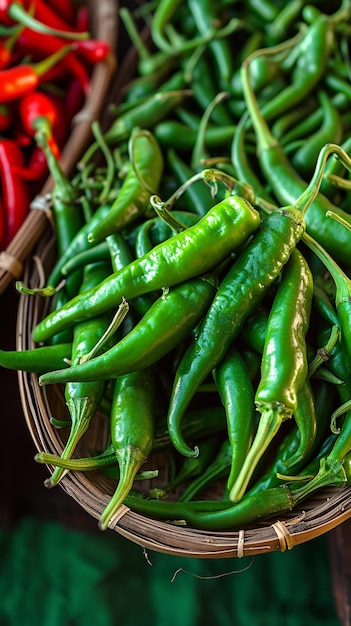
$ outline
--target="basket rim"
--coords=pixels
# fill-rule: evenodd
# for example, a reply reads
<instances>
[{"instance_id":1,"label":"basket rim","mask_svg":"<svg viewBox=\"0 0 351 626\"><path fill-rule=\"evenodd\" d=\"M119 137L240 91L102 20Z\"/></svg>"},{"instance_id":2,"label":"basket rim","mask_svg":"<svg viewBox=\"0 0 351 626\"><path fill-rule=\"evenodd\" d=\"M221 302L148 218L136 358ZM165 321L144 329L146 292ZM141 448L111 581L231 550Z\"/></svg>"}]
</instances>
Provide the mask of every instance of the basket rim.
<instances>
[{"instance_id":1,"label":"basket rim","mask_svg":"<svg viewBox=\"0 0 351 626\"><path fill-rule=\"evenodd\" d=\"M344 522L351 517L351 487L330 487L322 490L288 514L259 523L257 527L240 530L226 531L203 531L187 526L177 526L167 522L145 517L123 505L109 524L109 528L145 549L170 555L197 558L228 558L250 556L275 551L284 552L326 533ZM36 449L58 455L63 451L63 445L59 434L48 429L49 415L46 388L39 386L38 375L19 371L18 376L19 390L25 419ZM88 478L86 474L79 472L69 472L60 481L59 486L94 518L98 519L110 496ZM44 300L37 296L28 296L20 293L17 314L17 349L22 350L34 347L30 330L38 314L36 302ZM39 242L36 250L39 257L52 247L53 234L48 228L45 237ZM25 267L28 277L33 271L33 260L27 259ZM47 466L49 471L54 471L51 467Z\"/></svg>"}]
</instances>

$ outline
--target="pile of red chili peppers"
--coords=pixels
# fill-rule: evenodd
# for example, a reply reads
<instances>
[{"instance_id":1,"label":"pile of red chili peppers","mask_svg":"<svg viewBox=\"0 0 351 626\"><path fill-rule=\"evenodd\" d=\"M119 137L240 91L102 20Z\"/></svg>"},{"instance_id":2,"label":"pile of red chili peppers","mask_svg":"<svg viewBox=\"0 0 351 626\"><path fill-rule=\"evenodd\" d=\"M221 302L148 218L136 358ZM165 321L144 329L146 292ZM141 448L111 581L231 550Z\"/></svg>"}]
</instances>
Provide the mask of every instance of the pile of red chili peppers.
<instances>
[{"instance_id":1,"label":"pile of red chili peppers","mask_svg":"<svg viewBox=\"0 0 351 626\"><path fill-rule=\"evenodd\" d=\"M35 140L35 134L38 129L44 130L57 157L70 132L73 118L80 109L89 90L91 70L94 64L104 59L109 51L107 43L89 38L89 15L86 7L78 8L72 0L45 2L41 0L28 1L6 0L0 6L0 214L0 250L6 249L28 214L30 201L40 190L49 174L45 156Z\"/></svg>"},{"instance_id":2,"label":"pile of red chili peppers","mask_svg":"<svg viewBox=\"0 0 351 626\"><path fill-rule=\"evenodd\" d=\"M147 3L133 13L122 7L120 15L139 55L135 78L125 86L121 103L110 103L111 124L104 133L97 121L92 126L93 140L70 180L63 173L46 127L36 129L36 139L55 183L51 201L57 227L57 261L44 285L34 289L18 282L17 288L26 297L50 297L50 312L33 328L34 350L0 354L0 363L5 367L38 373L40 385L63 384L68 418L52 417L52 428L62 428L64 447L61 457L39 452L35 460L55 467L45 486L56 486L67 471L101 470L111 481L111 498L98 523L105 530L123 503L146 516L213 530L241 529L284 514L326 485L350 485L351 423L351 281L351 234L350 181L351 161L350 74L351 3L268 0L231 1L161 0L154 11ZM105 448L93 456L78 459L77 446L93 420L107 421L110 436ZM167 450L168 483L158 481L157 453ZM151 44L147 46L137 32L141 21L150 25Z\"/></svg>"}]
</instances>

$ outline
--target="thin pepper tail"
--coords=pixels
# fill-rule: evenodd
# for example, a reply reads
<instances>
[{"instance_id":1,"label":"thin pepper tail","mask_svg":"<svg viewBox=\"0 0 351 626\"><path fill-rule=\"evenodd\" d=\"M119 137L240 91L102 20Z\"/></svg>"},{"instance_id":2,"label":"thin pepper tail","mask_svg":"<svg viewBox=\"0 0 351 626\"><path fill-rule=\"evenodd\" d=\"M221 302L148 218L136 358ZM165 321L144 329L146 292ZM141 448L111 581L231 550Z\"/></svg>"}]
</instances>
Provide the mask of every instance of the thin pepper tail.
<instances>
[{"instance_id":1,"label":"thin pepper tail","mask_svg":"<svg viewBox=\"0 0 351 626\"><path fill-rule=\"evenodd\" d=\"M111 522L131 490L136 476L140 468L145 462L147 460L145 456L139 449L134 446L128 445L123 450L116 454L118 461L120 473L118 485L114 493L109 502L101 514L98 525L100 530L107 530Z\"/></svg>"}]
</instances>

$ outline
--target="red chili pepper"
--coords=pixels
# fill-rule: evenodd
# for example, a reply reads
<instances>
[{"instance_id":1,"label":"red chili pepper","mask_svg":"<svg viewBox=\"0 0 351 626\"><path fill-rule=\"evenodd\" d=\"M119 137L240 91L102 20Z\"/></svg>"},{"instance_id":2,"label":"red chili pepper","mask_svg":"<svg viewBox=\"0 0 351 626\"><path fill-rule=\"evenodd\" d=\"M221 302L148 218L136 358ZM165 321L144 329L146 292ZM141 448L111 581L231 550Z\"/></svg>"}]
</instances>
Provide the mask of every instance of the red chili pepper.
<instances>
[{"instance_id":1,"label":"red chili pepper","mask_svg":"<svg viewBox=\"0 0 351 626\"><path fill-rule=\"evenodd\" d=\"M58 120L58 111L52 99L45 93L38 91L33 91L22 98L19 103L18 111L23 125L26 131L33 137L37 130L45 125L47 132L49 129L51 134Z\"/></svg>"},{"instance_id":2,"label":"red chili pepper","mask_svg":"<svg viewBox=\"0 0 351 626\"><path fill-rule=\"evenodd\" d=\"M57 120L53 128L53 135L55 139L58 146L61 147L63 146L71 130L71 125L73 116L71 111L67 108L65 100L66 94L61 97L59 95L52 93L50 97L56 109L57 113ZM69 89L69 85L68 83L67 89Z\"/></svg>"},{"instance_id":3,"label":"red chili pepper","mask_svg":"<svg viewBox=\"0 0 351 626\"><path fill-rule=\"evenodd\" d=\"M16 99L37 88L42 76L46 72L59 61L71 50L71 46L65 46L49 57L35 64L20 64L0 71L0 103Z\"/></svg>"},{"instance_id":4,"label":"red chili pepper","mask_svg":"<svg viewBox=\"0 0 351 626\"><path fill-rule=\"evenodd\" d=\"M3 203L1 197L0 198L0 250L3 250L4 248L3 242L5 237L6 227L5 213Z\"/></svg>"},{"instance_id":5,"label":"red chili pepper","mask_svg":"<svg viewBox=\"0 0 351 626\"><path fill-rule=\"evenodd\" d=\"M42 92L38 91L34 91L26 95L20 100L18 110L21 121L25 130L30 136L34 137L36 132L39 130L45 133L46 137L51 149L58 159L60 155L60 151L53 134L55 126L58 122L59 116L58 110L53 101L49 96Z\"/></svg>"},{"instance_id":6,"label":"red chili pepper","mask_svg":"<svg viewBox=\"0 0 351 626\"><path fill-rule=\"evenodd\" d=\"M35 0L35 12L34 14L36 19L47 26L55 30L59 30L66 33L69 33L73 36L69 38L74 39L78 32L75 27L72 28L71 24L61 17L57 11L52 9L49 5L50 3L39 0ZM88 32L84 33L84 38L88 36ZM83 34L79 31L81 36Z\"/></svg>"},{"instance_id":7,"label":"red chili pepper","mask_svg":"<svg viewBox=\"0 0 351 626\"><path fill-rule=\"evenodd\" d=\"M4 104L0 106L0 131L3 132L7 130L10 127L13 120L13 109L8 106L9 105Z\"/></svg>"},{"instance_id":8,"label":"red chili pepper","mask_svg":"<svg viewBox=\"0 0 351 626\"><path fill-rule=\"evenodd\" d=\"M44 179L48 174L48 169L46 156L41 148L35 145L25 166L13 166L12 171L15 175L26 181L36 182Z\"/></svg>"},{"instance_id":9,"label":"red chili pepper","mask_svg":"<svg viewBox=\"0 0 351 626\"><path fill-rule=\"evenodd\" d=\"M33 142L33 138L26 132L16 110L16 114L14 116L11 128L11 138L15 140L18 145L23 149L27 149L31 146Z\"/></svg>"},{"instance_id":10,"label":"red chili pepper","mask_svg":"<svg viewBox=\"0 0 351 626\"><path fill-rule=\"evenodd\" d=\"M88 31L89 29L89 11L87 7L83 5L78 8L77 11L75 27L77 31L81 32Z\"/></svg>"},{"instance_id":11,"label":"red chili pepper","mask_svg":"<svg viewBox=\"0 0 351 626\"><path fill-rule=\"evenodd\" d=\"M75 115L80 111L83 105L85 95L80 82L74 77L72 77L65 92L64 103L64 110L65 110L69 120L72 120Z\"/></svg>"},{"instance_id":12,"label":"red chili pepper","mask_svg":"<svg viewBox=\"0 0 351 626\"><path fill-rule=\"evenodd\" d=\"M15 23L25 25L37 32L42 33L47 33L65 38L74 39L85 39L89 37L89 33L74 30L63 20L45 3L40 0L35 0L34 8L35 10L35 17L30 14L27 3L25 7L23 0L0 0L0 20L3 24L12 25Z\"/></svg>"},{"instance_id":13,"label":"red chili pepper","mask_svg":"<svg viewBox=\"0 0 351 626\"><path fill-rule=\"evenodd\" d=\"M23 28L21 25L11 35L5 38L0 41L0 70L6 68L11 64L13 65L15 61L14 58L13 50Z\"/></svg>"},{"instance_id":14,"label":"red chili pepper","mask_svg":"<svg viewBox=\"0 0 351 626\"><path fill-rule=\"evenodd\" d=\"M76 13L76 8L71 0L49 0L48 3L55 12L62 17L63 20L72 27L76 26L75 25Z\"/></svg>"},{"instance_id":15,"label":"red chili pepper","mask_svg":"<svg viewBox=\"0 0 351 626\"><path fill-rule=\"evenodd\" d=\"M6 231L3 244L5 248L10 243L22 224L28 212L31 196L28 184L12 171L14 166L23 167L25 163L24 156L20 148L14 140L8 139L4 139L0 141L0 176L3 202L6 226Z\"/></svg>"},{"instance_id":16,"label":"red chili pepper","mask_svg":"<svg viewBox=\"0 0 351 626\"><path fill-rule=\"evenodd\" d=\"M60 38L49 35L41 35L40 37L33 31L26 28L21 34L18 39L16 49L23 55L29 54L35 60L40 60L55 53L64 46L64 42ZM68 72L72 75L76 77L81 84L85 94L88 92L90 85L90 79L89 74L85 66L75 53L71 51L62 59L58 75L56 66L54 73L47 73L44 80L52 80L64 76L64 71Z\"/></svg>"},{"instance_id":17,"label":"red chili pepper","mask_svg":"<svg viewBox=\"0 0 351 626\"><path fill-rule=\"evenodd\" d=\"M94 64L104 60L108 54L110 50L110 46L106 41L102 40L86 39L88 40L77 41L72 44L72 49L76 51L83 59L89 63Z\"/></svg>"}]
</instances>

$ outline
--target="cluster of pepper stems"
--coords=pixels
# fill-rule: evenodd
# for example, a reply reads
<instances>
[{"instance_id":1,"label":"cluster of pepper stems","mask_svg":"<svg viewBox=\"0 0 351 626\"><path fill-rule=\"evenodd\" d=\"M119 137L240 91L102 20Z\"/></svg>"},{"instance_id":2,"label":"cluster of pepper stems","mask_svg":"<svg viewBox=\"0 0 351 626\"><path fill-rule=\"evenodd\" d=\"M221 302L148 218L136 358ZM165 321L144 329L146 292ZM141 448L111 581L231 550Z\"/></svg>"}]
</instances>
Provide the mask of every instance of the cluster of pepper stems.
<instances>
[{"instance_id":1,"label":"cluster of pepper stems","mask_svg":"<svg viewBox=\"0 0 351 626\"><path fill-rule=\"evenodd\" d=\"M45 154L34 138L38 129L45 133L57 158L71 130L72 121L81 108L90 86L90 76L93 65L103 60L110 50L106 42L92 39L89 35L89 14L86 6L80 7L70 0L44 2L40 0L8 1L1 2L0 13L0 177L1 184L0 203L0 250L4 250L18 231L28 214L30 202L42 187L48 175L48 170Z\"/></svg>"},{"instance_id":2,"label":"cluster of pepper stems","mask_svg":"<svg viewBox=\"0 0 351 626\"><path fill-rule=\"evenodd\" d=\"M126 86L120 103L110 103L111 124L104 132L97 121L92 126L94 139L69 180L63 173L45 132L36 133L55 184L51 200L57 228L57 261L44 285L33 290L19 281L16 288L27 297L50 297L50 312L33 328L34 350L0 354L2 366L38 373L40 385L63 385L68 420L52 418L52 428L63 428L64 449L60 457L40 451L35 460L55 467L45 486L54 487L68 471L100 470L112 479L111 497L98 522L106 530L123 502L143 515L210 530L240 529L287 513L323 487L350 484L351 388L350 281L347 270L351 266L349 64L351 3L258 2L160 1L154 11L146 4L133 14L123 7L119 13L139 55L135 78ZM76 453L93 420L108 420L110 436L104 449L83 458ZM157 453L165 453L169 467L168 483L158 482ZM136 26L142 19L150 26L151 46L146 46Z\"/></svg>"}]
</instances>

